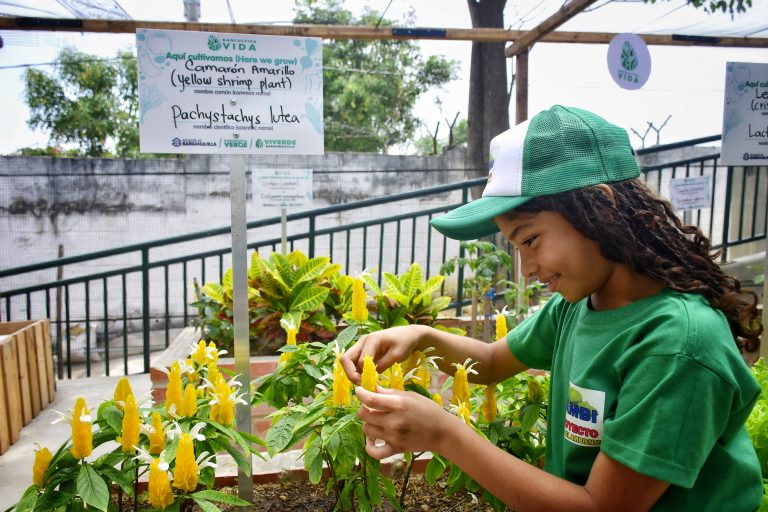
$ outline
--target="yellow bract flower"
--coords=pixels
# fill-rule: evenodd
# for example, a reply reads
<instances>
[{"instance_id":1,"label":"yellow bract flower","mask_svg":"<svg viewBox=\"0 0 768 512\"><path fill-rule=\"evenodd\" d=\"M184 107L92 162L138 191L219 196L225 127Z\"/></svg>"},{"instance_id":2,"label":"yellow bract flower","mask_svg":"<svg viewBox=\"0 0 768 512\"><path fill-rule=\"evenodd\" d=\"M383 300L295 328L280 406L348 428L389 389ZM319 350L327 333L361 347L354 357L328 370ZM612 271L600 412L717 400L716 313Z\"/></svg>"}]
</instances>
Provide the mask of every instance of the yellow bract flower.
<instances>
[{"instance_id":1,"label":"yellow bract flower","mask_svg":"<svg viewBox=\"0 0 768 512\"><path fill-rule=\"evenodd\" d=\"M472 363L468 357L463 364L452 363L452 365L456 367L452 388L452 393L451 404L458 405L464 402L468 402L470 394L468 378L468 373L478 374L473 368L473 366L478 363Z\"/></svg>"},{"instance_id":2,"label":"yellow bract flower","mask_svg":"<svg viewBox=\"0 0 768 512\"><path fill-rule=\"evenodd\" d=\"M429 389L431 382L431 373L427 365L420 365L413 378L413 381L426 389Z\"/></svg>"},{"instance_id":3,"label":"yellow bract flower","mask_svg":"<svg viewBox=\"0 0 768 512\"><path fill-rule=\"evenodd\" d=\"M508 329L505 316L504 316L503 312L497 312L495 321L495 325L496 341L507 337Z\"/></svg>"},{"instance_id":4,"label":"yellow bract flower","mask_svg":"<svg viewBox=\"0 0 768 512\"><path fill-rule=\"evenodd\" d=\"M52 456L50 452L45 446L35 451L35 457L33 467L33 482L39 487L43 488L43 478L49 466Z\"/></svg>"},{"instance_id":5,"label":"yellow bract flower","mask_svg":"<svg viewBox=\"0 0 768 512\"><path fill-rule=\"evenodd\" d=\"M471 425L471 415L469 407L467 402L461 402L458 407L456 413L458 417L468 425Z\"/></svg>"},{"instance_id":6,"label":"yellow bract flower","mask_svg":"<svg viewBox=\"0 0 768 512\"><path fill-rule=\"evenodd\" d=\"M165 403L166 411L176 414L180 411L182 402L182 383L180 366L178 360L171 365L166 392Z\"/></svg>"},{"instance_id":7,"label":"yellow bract flower","mask_svg":"<svg viewBox=\"0 0 768 512\"><path fill-rule=\"evenodd\" d=\"M486 386L485 393L485 399L482 406L482 411L483 417L486 422L491 423L496 420L497 410L495 390L496 386L494 382Z\"/></svg>"},{"instance_id":8,"label":"yellow bract flower","mask_svg":"<svg viewBox=\"0 0 768 512\"><path fill-rule=\"evenodd\" d=\"M148 487L149 501L152 506L161 510L172 504L174 499L167 470L161 469L162 460L158 458L153 460L150 466L148 481Z\"/></svg>"},{"instance_id":9,"label":"yellow bract flower","mask_svg":"<svg viewBox=\"0 0 768 512\"><path fill-rule=\"evenodd\" d=\"M290 328L286 330L287 335L286 344L288 346L296 346L296 340L297 330L294 328ZM293 354L292 352L283 352L280 356L278 363L279 364L287 362L292 358Z\"/></svg>"},{"instance_id":10,"label":"yellow bract flower","mask_svg":"<svg viewBox=\"0 0 768 512\"><path fill-rule=\"evenodd\" d=\"M223 378L220 378L215 390L214 395L216 403L211 405L210 416L211 419L223 425L230 425L234 420L235 413L234 408L234 400L232 396L233 391Z\"/></svg>"},{"instance_id":11,"label":"yellow bract flower","mask_svg":"<svg viewBox=\"0 0 768 512\"><path fill-rule=\"evenodd\" d=\"M349 406L351 402L350 391L350 382L340 362L340 356L337 356L334 363L333 380L333 400L332 404L336 407Z\"/></svg>"},{"instance_id":12,"label":"yellow bract flower","mask_svg":"<svg viewBox=\"0 0 768 512\"><path fill-rule=\"evenodd\" d=\"M372 356L366 355L363 362L363 370L361 380L361 384L363 388L369 391L375 392L378 384L378 373L374 362Z\"/></svg>"},{"instance_id":13,"label":"yellow bract flower","mask_svg":"<svg viewBox=\"0 0 768 512\"><path fill-rule=\"evenodd\" d=\"M527 385L527 397L529 402L542 402L544 395L544 391L541 385L535 379L529 379Z\"/></svg>"},{"instance_id":14,"label":"yellow bract flower","mask_svg":"<svg viewBox=\"0 0 768 512\"><path fill-rule=\"evenodd\" d=\"M84 397L77 397L72 419L72 446L69 450L76 459L82 459L90 455L92 451L92 433L90 416Z\"/></svg>"},{"instance_id":15,"label":"yellow bract flower","mask_svg":"<svg viewBox=\"0 0 768 512\"><path fill-rule=\"evenodd\" d=\"M463 365L457 365L457 369L455 373L452 388L452 396L451 403L459 405L469 400L469 387L466 369Z\"/></svg>"},{"instance_id":16,"label":"yellow bract flower","mask_svg":"<svg viewBox=\"0 0 768 512\"><path fill-rule=\"evenodd\" d=\"M121 377L118 381L114 391L114 400L118 409L123 411L123 405L116 402L121 402L124 404L127 396L133 394L129 381L127 377Z\"/></svg>"},{"instance_id":17,"label":"yellow bract flower","mask_svg":"<svg viewBox=\"0 0 768 512\"><path fill-rule=\"evenodd\" d=\"M173 486L183 491L190 492L196 490L198 479L198 466L195 460L195 456L192 435L184 433L180 435L177 450Z\"/></svg>"},{"instance_id":18,"label":"yellow bract flower","mask_svg":"<svg viewBox=\"0 0 768 512\"><path fill-rule=\"evenodd\" d=\"M184 391L178 415L184 417L193 417L197 411L197 398L195 386L189 382Z\"/></svg>"},{"instance_id":19,"label":"yellow bract flower","mask_svg":"<svg viewBox=\"0 0 768 512\"><path fill-rule=\"evenodd\" d=\"M162 423L162 419L159 412L155 411L152 415L152 430L148 437L149 437L149 454L159 454L164 450L165 444L165 432Z\"/></svg>"},{"instance_id":20,"label":"yellow bract flower","mask_svg":"<svg viewBox=\"0 0 768 512\"><path fill-rule=\"evenodd\" d=\"M432 396L432 400L439 404L442 408L443 405L443 402L442 395L439 393L434 393Z\"/></svg>"},{"instance_id":21,"label":"yellow bract flower","mask_svg":"<svg viewBox=\"0 0 768 512\"><path fill-rule=\"evenodd\" d=\"M122 421L122 436L117 439L121 446L121 451L127 453L135 453L135 448L139 443L140 423L137 405L133 394L126 396L125 403L124 413Z\"/></svg>"},{"instance_id":22,"label":"yellow bract flower","mask_svg":"<svg viewBox=\"0 0 768 512\"><path fill-rule=\"evenodd\" d=\"M364 322L368 319L367 298L364 286L364 281L360 278L355 278L353 282L352 295L352 317L355 322Z\"/></svg>"},{"instance_id":23,"label":"yellow bract flower","mask_svg":"<svg viewBox=\"0 0 768 512\"><path fill-rule=\"evenodd\" d=\"M206 377L212 386L216 386L221 375L216 364L217 363L210 363L207 368L208 368Z\"/></svg>"},{"instance_id":24,"label":"yellow bract flower","mask_svg":"<svg viewBox=\"0 0 768 512\"><path fill-rule=\"evenodd\" d=\"M389 370L389 389L404 390L404 376L402 368L400 363L394 363Z\"/></svg>"},{"instance_id":25,"label":"yellow bract flower","mask_svg":"<svg viewBox=\"0 0 768 512\"><path fill-rule=\"evenodd\" d=\"M207 361L206 352L206 344L204 340L199 340L195 348L190 354L190 358L200 366L204 365Z\"/></svg>"}]
</instances>

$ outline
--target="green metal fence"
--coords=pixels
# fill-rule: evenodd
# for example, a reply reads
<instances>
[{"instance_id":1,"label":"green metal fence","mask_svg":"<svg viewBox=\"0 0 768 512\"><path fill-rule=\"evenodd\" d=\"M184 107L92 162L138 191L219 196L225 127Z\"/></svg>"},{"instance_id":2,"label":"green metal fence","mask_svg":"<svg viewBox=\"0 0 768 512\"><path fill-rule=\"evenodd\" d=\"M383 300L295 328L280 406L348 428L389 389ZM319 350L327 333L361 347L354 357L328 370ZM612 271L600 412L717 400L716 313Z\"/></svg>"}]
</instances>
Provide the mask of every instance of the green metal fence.
<instances>
[{"instance_id":1,"label":"green metal fence","mask_svg":"<svg viewBox=\"0 0 768 512\"><path fill-rule=\"evenodd\" d=\"M226 244L220 248L168 257L157 254L178 254L186 242L197 241L200 247L229 234L229 226L170 238L0 270L0 316L6 321L45 317L51 319L59 378L98 374L124 374L150 371L150 353L170 344L173 328L191 325L197 312L189 305L194 299L193 282L219 281L230 264L230 247ZM461 253L460 245L429 228L429 219L468 201L471 188L483 186L485 178L287 215L287 250L299 249L309 256L327 255L349 275L374 266L380 284L384 272L400 274L413 262L419 262L426 276L437 275L441 263ZM671 179L696 176L710 176L712 191L711 208L683 212L686 221L699 225L717 247L723 248L723 261L727 258L729 249L765 239L768 189L768 167L724 167L718 164L719 153L645 167L642 172L647 182L666 196ZM278 237L260 239L260 234L281 225L280 216L249 223L249 250L258 250L262 255L281 250L282 240ZM73 274L72 270L117 257L134 260L136 264L122 265L106 272ZM713 137L637 151L643 156L719 139ZM26 275L34 285L7 290L10 278ZM365 212L364 221L339 225L338 219L351 212ZM463 274L458 274L452 295L462 297ZM63 267L68 278L50 278L51 273ZM422 210L425 201L440 205ZM375 214L395 210L394 216Z\"/></svg>"}]
</instances>

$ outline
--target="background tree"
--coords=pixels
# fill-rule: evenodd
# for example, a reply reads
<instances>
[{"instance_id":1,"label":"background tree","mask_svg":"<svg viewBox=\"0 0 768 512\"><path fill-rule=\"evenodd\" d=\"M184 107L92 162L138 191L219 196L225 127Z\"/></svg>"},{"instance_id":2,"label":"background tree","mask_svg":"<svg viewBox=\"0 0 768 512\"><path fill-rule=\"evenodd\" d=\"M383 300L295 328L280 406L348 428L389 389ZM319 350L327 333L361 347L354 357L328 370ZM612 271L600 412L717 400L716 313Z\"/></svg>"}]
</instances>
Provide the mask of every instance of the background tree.
<instances>
[{"instance_id":1,"label":"background tree","mask_svg":"<svg viewBox=\"0 0 768 512\"><path fill-rule=\"evenodd\" d=\"M419 122L414 113L415 103L420 94L433 87L439 87L454 78L458 62L439 56L422 57L418 45L412 41L389 40L383 41L351 40L326 40L323 47L325 147L327 151L387 152L393 145L412 140ZM367 9L359 19L343 8L341 0L325 0L321 2L305 0L298 2L294 23L301 24L393 26L393 21L385 19L377 12Z\"/></svg>"},{"instance_id":2,"label":"background tree","mask_svg":"<svg viewBox=\"0 0 768 512\"><path fill-rule=\"evenodd\" d=\"M509 97L507 75L507 59L504 52L505 43L472 42L468 108L467 158L468 178L485 177L488 171L488 149L490 141L493 137L509 128ZM467 0L473 28L504 28L503 11L507 0Z\"/></svg>"},{"instance_id":3,"label":"background tree","mask_svg":"<svg viewBox=\"0 0 768 512\"><path fill-rule=\"evenodd\" d=\"M138 154L138 105L135 57L129 52L122 50L114 60L100 58L80 52L72 48L63 48L57 58L53 75L34 69L29 69L25 75L25 98L30 111L29 126L49 131L51 144L70 143L76 144L80 155L98 157L107 155L107 144L110 139L115 140L116 153L120 156L134 156Z\"/></svg>"},{"instance_id":4,"label":"background tree","mask_svg":"<svg viewBox=\"0 0 768 512\"><path fill-rule=\"evenodd\" d=\"M466 146L467 142L467 128L468 124L466 119L461 119L453 126L453 143L449 144L449 125L446 119L440 123L437 139L437 147L435 152L433 134L424 136L416 140L414 144L417 155L426 155L441 154L446 149Z\"/></svg>"}]
</instances>

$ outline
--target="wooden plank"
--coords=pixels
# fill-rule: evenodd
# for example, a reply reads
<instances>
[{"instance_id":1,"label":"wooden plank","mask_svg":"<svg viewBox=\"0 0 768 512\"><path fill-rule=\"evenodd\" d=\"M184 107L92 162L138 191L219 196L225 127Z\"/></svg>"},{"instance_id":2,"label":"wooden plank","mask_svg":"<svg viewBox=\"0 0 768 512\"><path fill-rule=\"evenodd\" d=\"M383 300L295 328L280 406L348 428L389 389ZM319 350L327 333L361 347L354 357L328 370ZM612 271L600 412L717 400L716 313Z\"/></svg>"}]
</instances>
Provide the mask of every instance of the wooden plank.
<instances>
[{"instance_id":1,"label":"wooden plank","mask_svg":"<svg viewBox=\"0 0 768 512\"><path fill-rule=\"evenodd\" d=\"M19 438L21 430L23 426L21 397L18 379L17 356L15 346L15 338L11 338L4 343L0 344L0 371L4 380L7 409L8 423L11 444L15 443Z\"/></svg>"},{"instance_id":2,"label":"wooden plank","mask_svg":"<svg viewBox=\"0 0 768 512\"><path fill-rule=\"evenodd\" d=\"M215 32L260 35L272 35L314 37L329 39L398 40L429 40L495 42L513 42L524 36L528 31L485 28L457 29L448 28L406 29L394 27L377 27L309 25L241 25L207 23L164 22L125 20L94 20L63 18L0 17L0 29L15 30L26 30L121 33L135 33L137 28ZM649 45L730 47L759 48L768 48L768 38L754 37L707 37L670 34L637 34ZM550 43L608 44L618 33L593 32L553 31L543 36L539 41Z\"/></svg>"},{"instance_id":3,"label":"wooden plank","mask_svg":"<svg viewBox=\"0 0 768 512\"><path fill-rule=\"evenodd\" d=\"M597 0L573 0L565 4L555 13L515 41L512 46L508 47L505 51L507 57L517 56L522 52L526 51L536 42L541 40L547 35L552 32L558 27L579 13Z\"/></svg>"},{"instance_id":4,"label":"wooden plank","mask_svg":"<svg viewBox=\"0 0 768 512\"><path fill-rule=\"evenodd\" d=\"M52 351L51 338L50 321L46 319L41 321L42 334L39 338L38 347L38 353L42 353L43 357L38 360L40 375L45 377L45 386L41 386L41 396L43 408L55 399L55 381Z\"/></svg>"},{"instance_id":5,"label":"wooden plank","mask_svg":"<svg viewBox=\"0 0 768 512\"><path fill-rule=\"evenodd\" d=\"M35 320L28 320L26 321L0 322L0 335L9 335L13 334L17 331L21 330L35 323Z\"/></svg>"},{"instance_id":6,"label":"wooden plank","mask_svg":"<svg viewBox=\"0 0 768 512\"><path fill-rule=\"evenodd\" d=\"M50 378L48 374L48 365L46 359L51 355L45 349L45 344L48 337L46 334L48 319L35 325L35 366L37 374L37 378L39 383L40 401L40 406L45 407L54 400L48 389L48 382Z\"/></svg>"},{"instance_id":7,"label":"wooden plank","mask_svg":"<svg viewBox=\"0 0 768 512\"><path fill-rule=\"evenodd\" d=\"M27 338L34 337L34 329L30 326L19 331L13 336L16 350L16 361L18 380L22 410L22 421L23 425L29 424L33 418L30 392L31 386L28 364L27 347Z\"/></svg>"},{"instance_id":8,"label":"wooden plank","mask_svg":"<svg viewBox=\"0 0 768 512\"><path fill-rule=\"evenodd\" d=\"M35 417L42 411L41 386L40 375L38 369L38 353L36 340L42 334L41 321L28 328L32 335L26 337L27 361L27 366L29 375L30 391L32 410L32 416Z\"/></svg>"},{"instance_id":9,"label":"wooden plank","mask_svg":"<svg viewBox=\"0 0 768 512\"><path fill-rule=\"evenodd\" d=\"M10 438L10 427L7 402L7 395L5 391L5 384L1 374L0 375L0 455L4 453L9 448L11 443ZM0 361L0 373L2 370L2 365Z\"/></svg>"}]
</instances>

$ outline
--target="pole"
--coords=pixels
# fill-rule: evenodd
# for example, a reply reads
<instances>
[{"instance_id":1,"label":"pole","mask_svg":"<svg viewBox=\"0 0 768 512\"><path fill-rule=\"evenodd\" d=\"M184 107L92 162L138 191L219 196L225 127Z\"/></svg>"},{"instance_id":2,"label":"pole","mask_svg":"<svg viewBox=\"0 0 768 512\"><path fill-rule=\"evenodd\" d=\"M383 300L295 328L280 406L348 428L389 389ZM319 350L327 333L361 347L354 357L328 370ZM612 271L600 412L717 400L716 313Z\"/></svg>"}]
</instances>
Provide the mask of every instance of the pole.
<instances>
[{"instance_id":1,"label":"pole","mask_svg":"<svg viewBox=\"0 0 768 512\"><path fill-rule=\"evenodd\" d=\"M287 211L284 206L281 210L281 251L283 256L287 256Z\"/></svg>"},{"instance_id":2,"label":"pole","mask_svg":"<svg viewBox=\"0 0 768 512\"><path fill-rule=\"evenodd\" d=\"M242 385L240 389L245 391L244 401L249 405L238 404L236 410L236 423L238 430L251 434L250 387L250 359L247 287L247 265L246 180L244 155L229 155L230 177L231 228L233 279L233 306L235 371ZM252 503L253 490L251 458L249 453L244 453L245 457L249 461L247 473L238 467L238 494L241 499Z\"/></svg>"}]
</instances>

